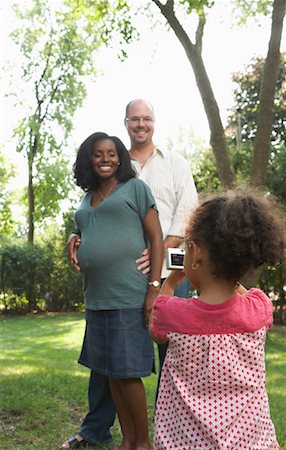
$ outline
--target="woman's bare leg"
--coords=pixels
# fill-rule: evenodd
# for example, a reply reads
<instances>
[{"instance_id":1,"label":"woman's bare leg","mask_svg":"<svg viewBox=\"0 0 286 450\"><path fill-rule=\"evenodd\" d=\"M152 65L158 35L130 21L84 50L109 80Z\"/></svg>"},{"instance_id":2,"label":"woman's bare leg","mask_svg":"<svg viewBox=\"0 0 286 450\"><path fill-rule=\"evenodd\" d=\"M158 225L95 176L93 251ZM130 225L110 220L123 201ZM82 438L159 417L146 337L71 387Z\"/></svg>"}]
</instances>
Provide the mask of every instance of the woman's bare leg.
<instances>
[{"instance_id":1,"label":"woman's bare leg","mask_svg":"<svg viewBox=\"0 0 286 450\"><path fill-rule=\"evenodd\" d=\"M117 413L121 428L123 439L120 445L116 450L133 450L135 443L135 431L131 414L130 413L129 406L127 401L122 390L121 384L119 379L109 378L110 389L115 407Z\"/></svg>"},{"instance_id":2,"label":"woman's bare leg","mask_svg":"<svg viewBox=\"0 0 286 450\"><path fill-rule=\"evenodd\" d=\"M127 439L130 443L130 439L135 439L133 442L134 447L129 448L133 450L145 450L151 448L148 433L148 421L146 401L145 388L140 378L133 378L131 379L121 379L115 380L120 384L121 398L123 399L121 407L124 410L121 412L127 433ZM120 412L118 411L117 410L120 421L121 424ZM117 408L116 401L114 398L115 407ZM125 447L119 447L120 449L125 450ZM128 421L127 419L126 409L128 412ZM130 418L132 422L132 427L131 429ZM122 427L122 432L124 436L124 430ZM112 396L113 394L112 390L111 388Z\"/></svg>"}]
</instances>

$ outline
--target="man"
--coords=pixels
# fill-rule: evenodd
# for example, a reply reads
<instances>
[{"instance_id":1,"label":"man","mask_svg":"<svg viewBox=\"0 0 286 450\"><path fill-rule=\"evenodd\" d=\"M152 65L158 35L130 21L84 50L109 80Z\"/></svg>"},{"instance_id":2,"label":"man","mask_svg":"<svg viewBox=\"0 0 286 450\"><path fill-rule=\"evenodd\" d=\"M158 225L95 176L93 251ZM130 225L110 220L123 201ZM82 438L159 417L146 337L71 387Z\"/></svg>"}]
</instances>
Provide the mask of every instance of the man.
<instances>
[{"instance_id":1,"label":"man","mask_svg":"<svg viewBox=\"0 0 286 450\"><path fill-rule=\"evenodd\" d=\"M178 247L183 236L185 219L191 209L197 205L197 194L193 178L186 160L176 152L158 149L153 141L155 118L153 107L150 103L142 99L137 99L128 103L124 121L130 140L130 155L132 164L138 175L150 187L155 198L164 240L164 249ZM88 442L92 444L111 439L110 429L115 417L115 413L106 377L91 371L88 395L89 399L90 409L81 426L79 434L64 443L68 445L62 448L76 448ZM79 271L76 249L80 242L79 237L72 236L68 242L68 251L72 263ZM142 257L136 261L139 265L137 270L148 271L149 260L147 250ZM189 287L187 280L177 288L176 295L183 297L189 296ZM162 366L167 347L167 345L159 346L160 370ZM163 263L161 282L167 275L167 271Z\"/></svg>"}]
</instances>

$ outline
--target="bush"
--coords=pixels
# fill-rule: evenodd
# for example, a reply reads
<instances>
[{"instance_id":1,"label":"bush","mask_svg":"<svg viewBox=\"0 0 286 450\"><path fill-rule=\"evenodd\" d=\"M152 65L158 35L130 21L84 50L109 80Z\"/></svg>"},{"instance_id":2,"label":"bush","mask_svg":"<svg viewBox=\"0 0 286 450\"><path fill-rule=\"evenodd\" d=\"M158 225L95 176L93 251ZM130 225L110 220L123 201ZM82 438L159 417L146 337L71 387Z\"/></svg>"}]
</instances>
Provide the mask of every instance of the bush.
<instances>
[{"instance_id":1,"label":"bush","mask_svg":"<svg viewBox=\"0 0 286 450\"><path fill-rule=\"evenodd\" d=\"M0 309L5 313L17 312L18 313L27 313L35 310L58 311L71 311L83 309L82 284L81 276L71 267L66 255L65 243L59 239L57 240L49 238L49 242L38 245L25 244L20 241L17 243L7 243L3 245L0 250Z\"/></svg>"}]
</instances>

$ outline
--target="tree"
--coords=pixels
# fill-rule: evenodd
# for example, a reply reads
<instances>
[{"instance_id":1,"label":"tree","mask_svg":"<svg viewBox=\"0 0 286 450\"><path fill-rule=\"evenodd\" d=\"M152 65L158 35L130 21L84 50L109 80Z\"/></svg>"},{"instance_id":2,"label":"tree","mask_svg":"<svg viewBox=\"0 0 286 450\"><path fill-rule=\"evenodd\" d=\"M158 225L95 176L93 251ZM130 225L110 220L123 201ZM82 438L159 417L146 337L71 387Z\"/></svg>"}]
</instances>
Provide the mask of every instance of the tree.
<instances>
[{"instance_id":1,"label":"tree","mask_svg":"<svg viewBox=\"0 0 286 450\"><path fill-rule=\"evenodd\" d=\"M0 152L0 237L6 237L11 234L13 230L12 207L12 198L7 186L10 180L14 175L14 169L13 165L6 160L1 150Z\"/></svg>"},{"instance_id":2,"label":"tree","mask_svg":"<svg viewBox=\"0 0 286 450\"><path fill-rule=\"evenodd\" d=\"M234 105L231 113L228 119L228 124L226 132L230 137L232 143L237 142L237 145L248 141L253 144L257 131L257 117L259 106L259 93L261 88L264 58L253 58L243 71L233 74L232 78L236 86L234 90ZM286 53L282 53L276 84L276 91L274 100L273 115L274 118L271 133L271 144L277 148L286 143L286 99L285 95L286 87Z\"/></svg>"},{"instance_id":3,"label":"tree","mask_svg":"<svg viewBox=\"0 0 286 450\"><path fill-rule=\"evenodd\" d=\"M203 102L210 128L210 142L213 150L220 179L224 185L229 186L234 183L234 174L217 103L204 64L202 56L202 48L204 29L206 21L206 11L213 6L214 1L208 0L182 0L178 3L184 7L185 13L189 14L193 12L197 14L198 22L195 34L195 43L191 40L177 16L174 0L167 0L165 4L158 0L152 0L161 12L181 43L192 66L200 94ZM266 174L266 170L269 153L269 149L272 120L272 113L276 82L280 58L279 51L283 26L283 20L285 13L286 0L279 0L254 2L246 0L237 0L237 4L242 10L252 14L267 11L272 3L272 26L268 52L263 70L263 80L261 85L257 132L251 172L252 181L258 184L263 184Z\"/></svg>"},{"instance_id":4,"label":"tree","mask_svg":"<svg viewBox=\"0 0 286 450\"><path fill-rule=\"evenodd\" d=\"M210 129L210 141L214 154L220 178L225 185L232 185L234 181L234 174L227 146L226 140L218 106L202 57L202 52L203 36L206 19L205 9L212 7L213 1L208 0L202 1L181 1L180 3L184 5L187 13L196 12L198 17L198 23L195 36L195 42L193 43L175 14L175 9L174 0L169 0L164 4L157 0L152 0L158 7L172 29L181 43L192 66L195 75L196 81L203 103L207 117Z\"/></svg>"},{"instance_id":5,"label":"tree","mask_svg":"<svg viewBox=\"0 0 286 450\"><path fill-rule=\"evenodd\" d=\"M273 117L273 109L275 90L279 67L280 57L280 52L279 52L286 5L286 0L274 0L273 5L272 22L272 26L267 57L266 56L263 72L260 94L260 103L258 113L257 128L251 172L252 179L254 183L260 185L265 183L266 173L270 150L270 140Z\"/></svg>"},{"instance_id":6,"label":"tree","mask_svg":"<svg viewBox=\"0 0 286 450\"><path fill-rule=\"evenodd\" d=\"M258 123L259 93L261 87L264 62L262 58L254 58L247 66L245 71L236 73L232 76L237 86L234 92L234 105L228 121L227 133L232 144L237 143L237 151L232 150L234 164L236 172L240 171L245 178L247 175L247 169L251 164L251 157L250 157L257 132ZM282 53L281 60L276 85L276 91L273 110L273 126L272 126L270 151L264 183L270 190L274 194L284 202L286 197L286 190L284 180L284 176L286 168L286 99L285 95L286 79L286 54Z\"/></svg>"},{"instance_id":7,"label":"tree","mask_svg":"<svg viewBox=\"0 0 286 450\"><path fill-rule=\"evenodd\" d=\"M12 33L13 40L19 45L22 54L21 75L33 98L33 103L20 121L14 133L17 138L17 150L24 153L28 166L28 241L33 244L35 223L41 221L46 217L55 216L59 211L59 200L67 198L70 187L67 163L63 154L63 150L72 127L72 119L77 108L81 106L86 93L84 76L96 76L95 54L100 45L109 43L113 35L126 42L130 41L133 29L128 18L128 8L125 1L109 2L105 0L64 0L60 9L55 10L52 3L44 0L34 0L32 8L24 11L22 7L14 8L22 26ZM115 24L115 14L119 18Z\"/></svg>"}]
</instances>

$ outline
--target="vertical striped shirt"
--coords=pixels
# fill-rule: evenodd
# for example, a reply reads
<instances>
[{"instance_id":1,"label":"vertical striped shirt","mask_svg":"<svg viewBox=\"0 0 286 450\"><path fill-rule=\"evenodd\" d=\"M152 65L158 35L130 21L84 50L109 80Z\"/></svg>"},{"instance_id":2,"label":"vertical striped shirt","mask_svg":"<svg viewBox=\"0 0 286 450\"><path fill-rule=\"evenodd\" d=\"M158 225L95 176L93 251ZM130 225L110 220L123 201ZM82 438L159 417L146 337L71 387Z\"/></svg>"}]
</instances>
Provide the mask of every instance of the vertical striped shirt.
<instances>
[{"instance_id":1,"label":"vertical striped shirt","mask_svg":"<svg viewBox=\"0 0 286 450\"><path fill-rule=\"evenodd\" d=\"M164 239L168 236L174 236L183 237L186 220L190 216L191 210L197 206L197 192L191 171L188 162L177 152L166 150L163 151L157 148L142 168L138 161L131 158L132 165L136 172L138 177L144 181L151 189L159 212L159 217ZM165 264L163 264L162 278L168 274L165 268Z\"/></svg>"}]
</instances>

